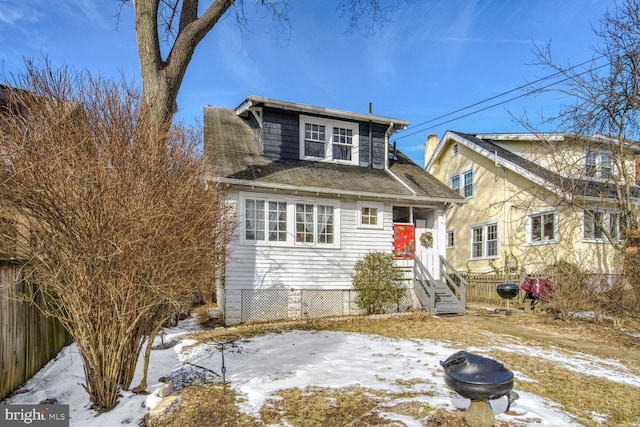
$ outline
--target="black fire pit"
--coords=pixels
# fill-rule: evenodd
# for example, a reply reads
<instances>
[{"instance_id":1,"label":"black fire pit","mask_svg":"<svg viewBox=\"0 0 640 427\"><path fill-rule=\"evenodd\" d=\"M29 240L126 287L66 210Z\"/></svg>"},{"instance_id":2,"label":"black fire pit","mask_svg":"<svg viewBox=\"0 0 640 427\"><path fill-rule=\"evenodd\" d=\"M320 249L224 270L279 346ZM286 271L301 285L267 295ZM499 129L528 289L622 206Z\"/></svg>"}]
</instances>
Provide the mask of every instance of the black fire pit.
<instances>
[{"instance_id":1,"label":"black fire pit","mask_svg":"<svg viewBox=\"0 0 640 427\"><path fill-rule=\"evenodd\" d=\"M512 313L509 307L510 300L514 298L519 294L520 288L517 284L513 283L502 283L496 286L496 290L498 294L502 299L504 301L506 301L506 307L505 314L509 317ZM499 308L494 311L497 313L501 310Z\"/></svg>"},{"instance_id":2,"label":"black fire pit","mask_svg":"<svg viewBox=\"0 0 640 427\"><path fill-rule=\"evenodd\" d=\"M469 399L484 401L501 397L509 393L513 386L513 373L496 360L464 351L459 351L440 363L445 372L445 383L460 395Z\"/></svg>"},{"instance_id":3,"label":"black fire pit","mask_svg":"<svg viewBox=\"0 0 640 427\"><path fill-rule=\"evenodd\" d=\"M483 427L493 425L494 416L487 402L491 399L496 399L507 395L511 403L510 395L513 385L513 373L496 360L463 351L459 351L440 363L445 372L445 383L460 396L472 400L465 414L466 425L473 427Z\"/></svg>"}]
</instances>

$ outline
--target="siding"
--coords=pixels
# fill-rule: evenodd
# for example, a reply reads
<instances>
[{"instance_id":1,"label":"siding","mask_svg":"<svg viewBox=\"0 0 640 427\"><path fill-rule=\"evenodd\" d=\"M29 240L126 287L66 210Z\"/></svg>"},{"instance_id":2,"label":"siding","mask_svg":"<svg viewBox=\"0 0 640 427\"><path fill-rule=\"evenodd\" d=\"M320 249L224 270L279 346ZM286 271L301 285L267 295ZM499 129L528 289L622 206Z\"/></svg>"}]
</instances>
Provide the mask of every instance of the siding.
<instances>
[{"instance_id":1,"label":"siding","mask_svg":"<svg viewBox=\"0 0 640 427\"><path fill-rule=\"evenodd\" d=\"M351 201L341 200L340 205L340 248L327 248L256 246L242 244L241 236L230 252L226 273L225 287L227 291L234 289L245 289L254 287L261 289L351 289L353 267L358 258L371 251L391 251L393 242L391 205L384 205L384 229L357 229L357 208L355 200ZM239 194L228 195L238 203ZM329 199L316 199L320 203L325 202Z\"/></svg>"},{"instance_id":2,"label":"siding","mask_svg":"<svg viewBox=\"0 0 640 427\"><path fill-rule=\"evenodd\" d=\"M272 158L295 160L300 159L300 142L299 113L271 108L264 108L263 113L263 138L264 156ZM384 169L386 159L385 134L388 127L384 125L372 123L373 167L377 169ZM359 165L365 167L369 167L369 122L359 122ZM335 120L335 118L319 116L328 119Z\"/></svg>"},{"instance_id":3,"label":"siding","mask_svg":"<svg viewBox=\"0 0 640 427\"><path fill-rule=\"evenodd\" d=\"M284 159L299 159L299 114L293 112L283 111L265 108L263 114L263 133L264 155L268 157Z\"/></svg>"}]
</instances>

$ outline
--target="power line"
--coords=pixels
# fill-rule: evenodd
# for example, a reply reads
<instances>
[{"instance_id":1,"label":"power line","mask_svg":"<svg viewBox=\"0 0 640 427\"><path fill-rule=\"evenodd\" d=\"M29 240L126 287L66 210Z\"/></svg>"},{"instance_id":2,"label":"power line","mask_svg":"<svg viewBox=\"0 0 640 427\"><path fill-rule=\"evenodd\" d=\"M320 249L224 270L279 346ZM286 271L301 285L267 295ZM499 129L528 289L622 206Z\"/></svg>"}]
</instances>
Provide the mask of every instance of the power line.
<instances>
[{"instance_id":1,"label":"power line","mask_svg":"<svg viewBox=\"0 0 640 427\"><path fill-rule=\"evenodd\" d=\"M600 56L554 73L531 82L474 103L410 127L399 132L405 132L410 130L469 109L482 104L539 83L556 77L562 75L571 70L602 59L604 55ZM454 118L416 131L405 135L400 136L394 139L400 139L420 133L432 128L481 112L512 101L532 94L573 78L601 68L609 64L604 64L597 67L589 69L572 77L568 77L562 80L556 81L544 87L538 88L512 98L491 105Z\"/></svg>"}]
</instances>

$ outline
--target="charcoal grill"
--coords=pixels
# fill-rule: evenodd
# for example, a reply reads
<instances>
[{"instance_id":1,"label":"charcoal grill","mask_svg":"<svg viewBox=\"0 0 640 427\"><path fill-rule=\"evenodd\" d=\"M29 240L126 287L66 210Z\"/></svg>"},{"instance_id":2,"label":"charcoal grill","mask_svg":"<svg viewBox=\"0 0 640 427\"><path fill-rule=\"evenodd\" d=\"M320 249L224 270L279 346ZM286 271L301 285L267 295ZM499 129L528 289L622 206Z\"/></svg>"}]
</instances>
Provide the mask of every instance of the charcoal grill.
<instances>
[{"instance_id":1,"label":"charcoal grill","mask_svg":"<svg viewBox=\"0 0 640 427\"><path fill-rule=\"evenodd\" d=\"M506 301L506 308L505 312L506 316L510 316L512 313L510 309L510 300L514 299L519 294L520 288L516 283L502 283L496 286L496 290L498 294L502 299L501 304ZM500 308L496 308L495 311L496 314L502 310Z\"/></svg>"}]
</instances>

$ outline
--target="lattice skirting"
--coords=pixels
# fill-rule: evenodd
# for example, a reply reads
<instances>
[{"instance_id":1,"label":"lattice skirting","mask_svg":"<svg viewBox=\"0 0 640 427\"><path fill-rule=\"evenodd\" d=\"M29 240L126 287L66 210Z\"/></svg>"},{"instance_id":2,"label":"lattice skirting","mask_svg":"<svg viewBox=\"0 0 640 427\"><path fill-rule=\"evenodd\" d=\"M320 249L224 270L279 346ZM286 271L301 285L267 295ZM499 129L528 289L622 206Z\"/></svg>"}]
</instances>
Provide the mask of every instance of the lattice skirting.
<instances>
[{"instance_id":1,"label":"lattice skirting","mask_svg":"<svg viewBox=\"0 0 640 427\"><path fill-rule=\"evenodd\" d=\"M351 290L319 290L297 289L293 290L279 289L243 289L240 294L241 304L240 322L280 320L287 319L302 319L363 314L356 304L357 291ZM420 305L412 289L408 289L398 305L394 304L386 307L387 312L407 311L418 309Z\"/></svg>"}]
</instances>

